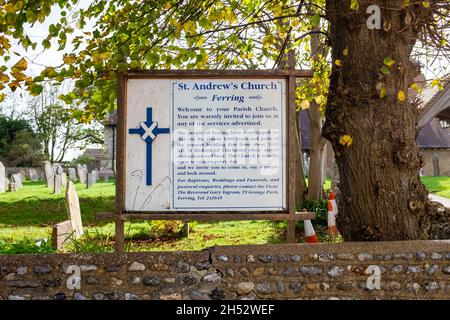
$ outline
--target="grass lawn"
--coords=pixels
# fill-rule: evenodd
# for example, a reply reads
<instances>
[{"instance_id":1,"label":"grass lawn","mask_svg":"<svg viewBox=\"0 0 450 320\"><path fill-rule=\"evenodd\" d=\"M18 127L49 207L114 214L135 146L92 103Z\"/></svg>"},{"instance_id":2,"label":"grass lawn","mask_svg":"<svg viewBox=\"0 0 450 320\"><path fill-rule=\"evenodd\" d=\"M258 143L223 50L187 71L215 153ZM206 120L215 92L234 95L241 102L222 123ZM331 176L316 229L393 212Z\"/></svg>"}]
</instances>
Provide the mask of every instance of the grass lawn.
<instances>
[{"instance_id":1,"label":"grass lawn","mask_svg":"<svg viewBox=\"0 0 450 320\"><path fill-rule=\"evenodd\" d=\"M248 221L208 223L190 222L191 233L189 237L176 237L161 240L156 238L152 231L151 222L147 221L125 223L125 235L127 239L127 249L132 251L167 250L196 250L215 245L250 244L277 243L281 242L280 230L272 223L268 221ZM16 192L9 192L0 194L0 241L7 244L23 242L38 239L51 239L51 225L68 219L65 207L65 194L56 195L42 182L30 182L26 181L23 188ZM111 251L113 247L114 223L95 220L95 212L114 212L114 182L105 183L100 181L90 189L78 183L75 185L79 196L83 224L86 235L82 240L75 243L69 250L76 251Z\"/></svg>"},{"instance_id":2,"label":"grass lawn","mask_svg":"<svg viewBox=\"0 0 450 320\"><path fill-rule=\"evenodd\" d=\"M443 197L450 198L450 177L438 176L440 177L426 176L422 176L422 181L430 193L432 193Z\"/></svg>"}]
</instances>

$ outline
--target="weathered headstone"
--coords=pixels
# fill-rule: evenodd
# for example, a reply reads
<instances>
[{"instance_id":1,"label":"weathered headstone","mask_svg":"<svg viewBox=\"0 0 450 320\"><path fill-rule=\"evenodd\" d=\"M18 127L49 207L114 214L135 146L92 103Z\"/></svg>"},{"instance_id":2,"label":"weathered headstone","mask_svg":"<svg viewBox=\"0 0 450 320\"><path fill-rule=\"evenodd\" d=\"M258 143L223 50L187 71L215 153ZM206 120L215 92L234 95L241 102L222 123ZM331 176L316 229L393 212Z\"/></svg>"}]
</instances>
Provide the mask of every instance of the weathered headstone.
<instances>
[{"instance_id":1,"label":"weathered headstone","mask_svg":"<svg viewBox=\"0 0 450 320\"><path fill-rule=\"evenodd\" d=\"M104 180L104 182L109 182L110 177L114 176L114 171L110 170L112 169L101 168L101 170L99 172L99 178L103 178Z\"/></svg>"},{"instance_id":2,"label":"weathered headstone","mask_svg":"<svg viewBox=\"0 0 450 320\"><path fill-rule=\"evenodd\" d=\"M63 187L67 185L67 174L64 172L62 172L61 175L61 186Z\"/></svg>"},{"instance_id":3,"label":"weathered headstone","mask_svg":"<svg viewBox=\"0 0 450 320\"><path fill-rule=\"evenodd\" d=\"M87 176L87 188L92 188L92 187L94 183L94 177L92 173L88 173Z\"/></svg>"},{"instance_id":4,"label":"weathered headstone","mask_svg":"<svg viewBox=\"0 0 450 320\"><path fill-rule=\"evenodd\" d=\"M25 169L21 169L20 168L19 173L21 177L21 182L25 181L26 179L26 173Z\"/></svg>"},{"instance_id":5,"label":"weathered headstone","mask_svg":"<svg viewBox=\"0 0 450 320\"><path fill-rule=\"evenodd\" d=\"M62 184L62 175L60 174L56 174L54 177L54 194L61 194Z\"/></svg>"},{"instance_id":6,"label":"weathered headstone","mask_svg":"<svg viewBox=\"0 0 450 320\"><path fill-rule=\"evenodd\" d=\"M12 174L11 176L11 180L14 184L15 183L17 189L22 188L23 186L22 181L22 177L20 173L16 173L18 174Z\"/></svg>"},{"instance_id":7,"label":"weathered headstone","mask_svg":"<svg viewBox=\"0 0 450 320\"><path fill-rule=\"evenodd\" d=\"M53 225L52 234L52 245L53 249L58 250L62 249L62 248L71 238L73 234L72 223L69 219L60 223Z\"/></svg>"},{"instance_id":8,"label":"weathered headstone","mask_svg":"<svg viewBox=\"0 0 450 320\"><path fill-rule=\"evenodd\" d=\"M39 181L39 178L37 170L34 168L29 168L29 173L30 181L34 181L33 182Z\"/></svg>"},{"instance_id":9,"label":"weathered headstone","mask_svg":"<svg viewBox=\"0 0 450 320\"><path fill-rule=\"evenodd\" d=\"M16 183L12 182L10 182L8 188L8 189L10 192L14 192L18 190Z\"/></svg>"},{"instance_id":10,"label":"weathered headstone","mask_svg":"<svg viewBox=\"0 0 450 320\"><path fill-rule=\"evenodd\" d=\"M52 165L47 161L45 161L44 168L47 187L52 188L54 187L54 170Z\"/></svg>"},{"instance_id":11,"label":"weathered headstone","mask_svg":"<svg viewBox=\"0 0 450 320\"><path fill-rule=\"evenodd\" d=\"M2 162L0 162L0 193L4 193L6 188L5 189L6 181L6 173L5 168Z\"/></svg>"},{"instance_id":12,"label":"weathered headstone","mask_svg":"<svg viewBox=\"0 0 450 320\"><path fill-rule=\"evenodd\" d=\"M76 173L76 169L74 168L69 168L69 177L70 181L71 181L75 183L77 180Z\"/></svg>"},{"instance_id":13,"label":"weathered headstone","mask_svg":"<svg viewBox=\"0 0 450 320\"><path fill-rule=\"evenodd\" d=\"M54 170L54 173L57 174L62 174L64 171L62 167L59 163L55 163L53 166Z\"/></svg>"},{"instance_id":14,"label":"weathered headstone","mask_svg":"<svg viewBox=\"0 0 450 320\"><path fill-rule=\"evenodd\" d=\"M4 185L5 191L8 190L9 190L9 184L10 182L8 178L6 176L5 178L5 184Z\"/></svg>"},{"instance_id":15,"label":"weathered headstone","mask_svg":"<svg viewBox=\"0 0 450 320\"><path fill-rule=\"evenodd\" d=\"M97 181L99 176L99 172L97 170L93 170L92 173L93 179L93 183L94 185Z\"/></svg>"},{"instance_id":16,"label":"weathered headstone","mask_svg":"<svg viewBox=\"0 0 450 320\"><path fill-rule=\"evenodd\" d=\"M74 185L70 180L67 184L66 195L66 207L68 214L70 222L71 221L74 237L78 239L83 235L83 228L82 224L80 207L79 202L78 196Z\"/></svg>"},{"instance_id":17,"label":"weathered headstone","mask_svg":"<svg viewBox=\"0 0 450 320\"><path fill-rule=\"evenodd\" d=\"M80 183L85 184L87 181L87 176L88 170L86 165L78 164L77 168L78 170L78 174Z\"/></svg>"},{"instance_id":18,"label":"weathered headstone","mask_svg":"<svg viewBox=\"0 0 450 320\"><path fill-rule=\"evenodd\" d=\"M432 159L433 165L433 176L440 176L440 171L439 158L436 152L433 155Z\"/></svg>"}]
</instances>

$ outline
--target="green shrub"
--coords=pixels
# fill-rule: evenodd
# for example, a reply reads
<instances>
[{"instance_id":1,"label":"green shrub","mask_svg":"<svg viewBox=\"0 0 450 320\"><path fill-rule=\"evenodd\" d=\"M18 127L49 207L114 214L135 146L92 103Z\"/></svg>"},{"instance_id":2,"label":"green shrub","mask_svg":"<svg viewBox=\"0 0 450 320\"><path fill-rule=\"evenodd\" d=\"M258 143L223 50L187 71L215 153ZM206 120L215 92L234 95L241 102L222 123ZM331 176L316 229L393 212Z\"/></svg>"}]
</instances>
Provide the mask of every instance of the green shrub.
<instances>
[{"instance_id":1,"label":"green shrub","mask_svg":"<svg viewBox=\"0 0 450 320\"><path fill-rule=\"evenodd\" d=\"M41 240L36 242L34 239L25 238L17 242L9 243L11 242L0 241L0 254L25 254L48 253L53 253L56 252L52 249L50 241L46 239Z\"/></svg>"},{"instance_id":2,"label":"green shrub","mask_svg":"<svg viewBox=\"0 0 450 320\"><path fill-rule=\"evenodd\" d=\"M150 228L150 237L156 239L178 238L182 234L183 228L184 223L182 221L172 220L157 220L149 222Z\"/></svg>"},{"instance_id":3,"label":"green shrub","mask_svg":"<svg viewBox=\"0 0 450 320\"><path fill-rule=\"evenodd\" d=\"M314 220L314 225L328 226L327 225L328 202L328 199L324 199L314 200L305 199L302 203L300 212L304 209L309 212L315 212L316 214L316 220ZM302 227L303 227L303 222L299 220L298 225Z\"/></svg>"}]
</instances>

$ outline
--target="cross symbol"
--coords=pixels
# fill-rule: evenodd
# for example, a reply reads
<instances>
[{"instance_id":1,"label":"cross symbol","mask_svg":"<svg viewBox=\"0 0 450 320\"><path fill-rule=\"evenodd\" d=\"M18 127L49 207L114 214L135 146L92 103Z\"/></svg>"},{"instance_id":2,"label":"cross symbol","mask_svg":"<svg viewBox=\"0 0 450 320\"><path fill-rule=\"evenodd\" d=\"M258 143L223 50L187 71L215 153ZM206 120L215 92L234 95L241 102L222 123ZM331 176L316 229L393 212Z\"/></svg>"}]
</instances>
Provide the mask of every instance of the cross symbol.
<instances>
[{"instance_id":1,"label":"cross symbol","mask_svg":"<svg viewBox=\"0 0 450 320\"><path fill-rule=\"evenodd\" d=\"M152 108L148 106L147 111L147 118L146 122L141 122L139 128L133 128L129 129L129 134L139 134L146 143L147 162L146 167L147 174L146 177L146 185L152 185L152 143L156 138L158 134L163 134L170 133L170 128L158 128L158 121L152 121Z\"/></svg>"}]
</instances>

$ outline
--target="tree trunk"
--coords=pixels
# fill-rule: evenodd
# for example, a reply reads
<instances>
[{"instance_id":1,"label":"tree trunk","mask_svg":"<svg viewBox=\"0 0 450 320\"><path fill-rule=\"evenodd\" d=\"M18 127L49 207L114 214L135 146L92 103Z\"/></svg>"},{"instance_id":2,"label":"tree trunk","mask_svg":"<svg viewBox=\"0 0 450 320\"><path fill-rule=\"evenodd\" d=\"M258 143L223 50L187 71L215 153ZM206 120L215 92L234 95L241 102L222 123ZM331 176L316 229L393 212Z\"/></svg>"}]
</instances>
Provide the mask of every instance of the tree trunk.
<instances>
[{"instance_id":1,"label":"tree trunk","mask_svg":"<svg viewBox=\"0 0 450 320\"><path fill-rule=\"evenodd\" d=\"M416 142L418 114L417 107L407 100L401 102L397 95L401 89L406 94L418 72L417 67L410 61L410 54L419 32L413 29L416 23L405 25L405 11L402 7L402 1L373 0L369 1L359 1L361 7L358 11L350 9L350 0L327 0L327 15L330 23L333 66L325 123L323 134L332 143L340 176L340 186L341 198L337 220L338 228L346 241L370 241L424 239L428 238L430 204L425 189L420 180L419 170L423 163ZM382 8L383 30L370 30L366 25L366 19L370 16L365 14L367 6L375 4ZM385 57L391 57L395 62L387 76L380 71ZM354 140L350 146L341 144L340 140L343 135L349 135ZM386 96L381 99L379 90L381 83L386 86ZM407 10L420 10L419 6L414 6ZM342 60L342 66L336 65L335 60ZM342 53L348 51L347 57Z\"/></svg>"},{"instance_id":2,"label":"tree trunk","mask_svg":"<svg viewBox=\"0 0 450 320\"><path fill-rule=\"evenodd\" d=\"M321 124L320 113L318 109L318 105L314 102L310 106L310 110L307 111L310 113L310 139L311 143L310 156L309 168L308 181L308 198L312 200L317 200L322 197L323 181L323 176L322 172L323 168L321 159L324 149L325 143L325 139L322 138Z\"/></svg>"},{"instance_id":3,"label":"tree trunk","mask_svg":"<svg viewBox=\"0 0 450 320\"><path fill-rule=\"evenodd\" d=\"M323 197L323 185L324 181L323 176L323 170L322 159L326 140L322 136L323 116L319 109L319 105L314 101L312 101L307 111L309 116L310 124L310 157L308 179L308 199L317 200ZM322 50L323 50L320 38L319 33L315 33L311 35L310 45L311 47L311 55L312 59L317 60L319 54L323 54ZM311 31L317 32L320 31L320 25L319 25Z\"/></svg>"},{"instance_id":4,"label":"tree trunk","mask_svg":"<svg viewBox=\"0 0 450 320\"><path fill-rule=\"evenodd\" d=\"M297 111L296 124L297 128L295 129L297 134L295 138L296 139L298 148L296 150L295 157L295 161L297 170L296 172L295 187L297 192L296 199L296 204L299 208L303 202L305 195L306 191L305 174L304 176L303 163L302 151L301 140L301 124L299 120L299 114ZM294 50L290 50L287 54L287 58L282 59L280 66L282 69L286 67L291 70L295 70L296 66L296 59ZM292 224L296 224L293 221Z\"/></svg>"}]
</instances>

